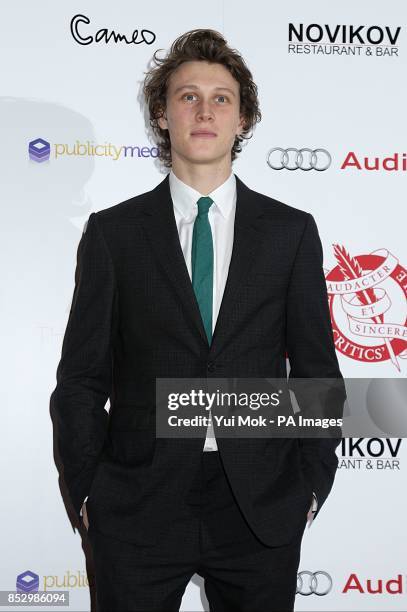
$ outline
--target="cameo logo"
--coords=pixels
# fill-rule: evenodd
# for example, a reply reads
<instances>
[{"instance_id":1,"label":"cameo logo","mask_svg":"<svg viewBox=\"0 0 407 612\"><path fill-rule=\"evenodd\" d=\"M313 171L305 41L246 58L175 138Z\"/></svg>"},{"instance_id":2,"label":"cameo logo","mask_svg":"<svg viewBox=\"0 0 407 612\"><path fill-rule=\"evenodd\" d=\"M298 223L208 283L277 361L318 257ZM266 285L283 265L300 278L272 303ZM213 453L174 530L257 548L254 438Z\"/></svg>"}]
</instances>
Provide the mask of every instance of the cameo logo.
<instances>
[{"instance_id":1,"label":"cameo logo","mask_svg":"<svg viewBox=\"0 0 407 612\"><path fill-rule=\"evenodd\" d=\"M275 147L269 150L267 157L267 163L272 170L280 170L284 169L293 171L298 169L306 171L314 170L319 171L325 171L330 167L332 159L330 154L327 150L320 148L315 149L305 148L297 149L292 147L284 149L279 147Z\"/></svg>"},{"instance_id":2,"label":"cameo logo","mask_svg":"<svg viewBox=\"0 0 407 612\"><path fill-rule=\"evenodd\" d=\"M148 29L134 30L129 36L104 28L97 30L95 34L87 34L86 28L83 24L90 25L90 20L86 15L78 14L71 19L70 26L71 35L78 44L83 45L89 45L95 43L103 43L107 44L112 42L116 44L118 43L133 44L139 45L144 43L150 46L156 39L155 33Z\"/></svg>"},{"instance_id":3,"label":"cameo logo","mask_svg":"<svg viewBox=\"0 0 407 612\"><path fill-rule=\"evenodd\" d=\"M366 56L375 56L398 57L399 48L397 44L401 29L401 25L396 27L373 25L369 26L361 25L336 24L334 25L313 23L309 24L299 23L288 23L288 53L295 54L333 55Z\"/></svg>"},{"instance_id":4,"label":"cameo logo","mask_svg":"<svg viewBox=\"0 0 407 612\"><path fill-rule=\"evenodd\" d=\"M28 151L29 153L29 159L37 163L41 163L49 160L50 154L50 143L45 140L41 138L37 138L29 143Z\"/></svg>"},{"instance_id":5,"label":"cameo logo","mask_svg":"<svg viewBox=\"0 0 407 612\"><path fill-rule=\"evenodd\" d=\"M339 449L341 457L338 462L338 469L371 470L371 469L384 470L400 470L400 460L398 457L400 449L402 443L402 439L377 438L342 438Z\"/></svg>"},{"instance_id":6,"label":"cameo logo","mask_svg":"<svg viewBox=\"0 0 407 612\"><path fill-rule=\"evenodd\" d=\"M304 570L297 574L297 582L296 593L305 596L313 595L323 596L328 594L332 590L333 582L331 577L326 571L320 571L312 572Z\"/></svg>"},{"instance_id":7,"label":"cameo logo","mask_svg":"<svg viewBox=\"0 0 407 612\"><path fill-rule=\"evenodd\" d=\"M407 358L407 319L406 315L407 297L407 270L401 265L396 257L385 248L366 254L351 256L343 245L334 244L334 253L337 263L326 275L328 297L336 349L349 358L365 362L376 363L389 360L397 370L401 371L401 361Z\"/></svg>"},{"instance_id":8,"label":"cameo logo","mask_svg":"<svg viewBox=\"0 0 407 612\"><path fill-rule=\"evenodd\" d=\"M27 570L17 576L16 583L16 591L20 593L28 593L37 592L39 589L39 575L29 570Z\"/></svg>"},{"instance_id":9,"label":"cameo logo","mask_svg":"<svg viewBox=\"0 0 407 612\"><path fill-rule=\"evenodd\" d=\"M398 574L396 578L387 580L381 579L366 579L366 581L360 580L357 574L351 574L348 579L342 591L343 593L354 592L358 592L362 594L384 594L397 595L405 593L405 586L402 574Z\"/></svg>"},{"instance_id":10,"label":"cameo logo","mask_svg":"<svg viewBox=\"0 0 407 612\"><path fill-rule=\"evenodd\" d=\"M407 171L407 152L400 153L396 152L390 156L384 157L375 156L370 158L366 156L359 156L353 151L349 151L340 167L341 170L354 169L359 170L378 171L383 170L388 172L391 171Z\"/></svg>"}]
</instances>

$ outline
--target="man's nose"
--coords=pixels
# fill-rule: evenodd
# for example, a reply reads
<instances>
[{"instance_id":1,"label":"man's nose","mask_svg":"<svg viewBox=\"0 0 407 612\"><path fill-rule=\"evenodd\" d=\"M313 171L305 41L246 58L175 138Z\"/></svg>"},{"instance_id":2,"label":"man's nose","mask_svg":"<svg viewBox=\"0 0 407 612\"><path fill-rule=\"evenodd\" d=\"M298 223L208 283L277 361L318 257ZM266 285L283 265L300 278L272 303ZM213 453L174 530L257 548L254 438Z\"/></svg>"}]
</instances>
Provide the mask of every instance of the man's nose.
<instances>
[{"instance_id":1,"label":"man's nose","mask_svg":"<svg viewBox=\"0 0 407 612\"><path fill-rule=\"evenodd\" d=\"M210 105L209 101L206 101L202 100L198 108L197 113L198 119L202 121L203 120L208 120L213 119L213 111Z\"/></svg>"}]
</instances>

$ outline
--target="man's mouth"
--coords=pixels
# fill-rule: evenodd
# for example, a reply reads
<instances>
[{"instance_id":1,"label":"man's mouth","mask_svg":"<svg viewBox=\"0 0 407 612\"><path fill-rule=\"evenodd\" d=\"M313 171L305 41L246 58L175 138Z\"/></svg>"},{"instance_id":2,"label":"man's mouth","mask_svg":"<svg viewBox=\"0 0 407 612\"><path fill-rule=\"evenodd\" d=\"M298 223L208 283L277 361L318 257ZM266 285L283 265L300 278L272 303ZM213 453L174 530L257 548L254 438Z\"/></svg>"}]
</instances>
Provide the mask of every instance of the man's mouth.
<instances>
[{"instance_id":1,"label":"man's mouth","mask_svg":"<svg viewBox=\"0 0 407 612\"><path fill-rule=\"evenodd\" d=\"M206 138L213 138L217 136L217 134L211 131L205 130L193 130L195 131L191 132L191 136L195 137Z\"/></svg>"}]
</instances>

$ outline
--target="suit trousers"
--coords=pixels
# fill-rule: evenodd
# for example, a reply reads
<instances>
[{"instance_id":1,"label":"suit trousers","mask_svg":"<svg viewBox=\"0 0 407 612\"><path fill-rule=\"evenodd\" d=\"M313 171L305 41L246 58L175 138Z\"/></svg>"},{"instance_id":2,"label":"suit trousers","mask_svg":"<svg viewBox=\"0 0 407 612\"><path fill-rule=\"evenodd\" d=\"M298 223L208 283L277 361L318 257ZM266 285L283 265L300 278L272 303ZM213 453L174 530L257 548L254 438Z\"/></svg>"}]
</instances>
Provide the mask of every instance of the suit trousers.
<instances>
[{"instance_id":1,"label":"suit trousers","mask_svg":"<svg viewBox=\"0 0 407 612\"><path fill-rule=\"evenodd\" d=\"M198 472L185 498L182 512L160 535L154 546L143 546L117 540L89 526L89 539L93 552L95 575L97 612L174 612L179 610L187 584L195 573L203 577L205 592L211 612L272 612L293 610L303 531L287 545L276 547L266 546L255 536L240 510L229 483L218 451L203 452Z\"/></svg>"}]
</instances>

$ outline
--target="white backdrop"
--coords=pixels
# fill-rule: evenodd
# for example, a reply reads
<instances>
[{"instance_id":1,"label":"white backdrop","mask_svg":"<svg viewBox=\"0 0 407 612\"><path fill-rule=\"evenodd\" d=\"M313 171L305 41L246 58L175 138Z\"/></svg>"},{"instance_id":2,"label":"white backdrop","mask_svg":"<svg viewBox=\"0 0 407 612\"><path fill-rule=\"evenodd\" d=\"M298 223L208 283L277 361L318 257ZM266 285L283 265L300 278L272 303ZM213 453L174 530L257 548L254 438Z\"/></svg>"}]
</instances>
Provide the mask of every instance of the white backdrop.
<instances>
[{"instance_id":1,"label":"white backdrop","mask_svg":"<svg viewBox=\"0 0 407 612\"><path fill-rule=\"evenodd\" d=\"M255 0L241 6L230 0L193 3L182 0L171 2L92 1L63 3L23 0L2 7L1 38L3 67L0 80L2 245L2 285L1 314L3 391L1 473L1 554L0 590L15 590L17 576L29 570L39 576L39 589L70 588L71 610L88 610L90 604L86 576L86 561L79 534L72 531L58 487L58 476L54 463L49 401L72 297L76 251L84 222L90 213L152 188L162 179L140 101L140 84L154 49L167 47L180 34L197 26L217 29L243 54L258 84L263 119L233 169L252 188L314 214L324 247L324 266L330 278L343 281L332 245L339 244L359 263L363 274L376 269L390 253L397 261L388 277L373 279L376 299L388 298L385 335L354 332L339 293L330 295L340 365L344 377L406 377L406 254L405 237L407 62L406 8L402 2L363 1L266 3ZM340 465L335 486L315 524L304 535L300 571L318 572L312 587L327 595L297 595L297 610L406 610L406 441L365 439L353 449L338 449ZM326 149L332 162L326 170L273 170L267 163L268 152L273 148ZM96 32L103 27L131 37L134 29L151 31L144 36L154 43L95 42ZM183 598L182 610L207 610L202 581L195 575ZM310 155L291 152L282 161L307 167ZM85 15L91 23L79 22L75 40L70 25L75 15ZM320 151L311 159L318 168L325 163L327 154ZM304 34L289 40L289 23ZM123 154L125 146L140 147L140 154ZM302 591L308 591L310 577L304 573ZM79 44L78 36L91 44Z\"/></svg>"}]
</instances>

